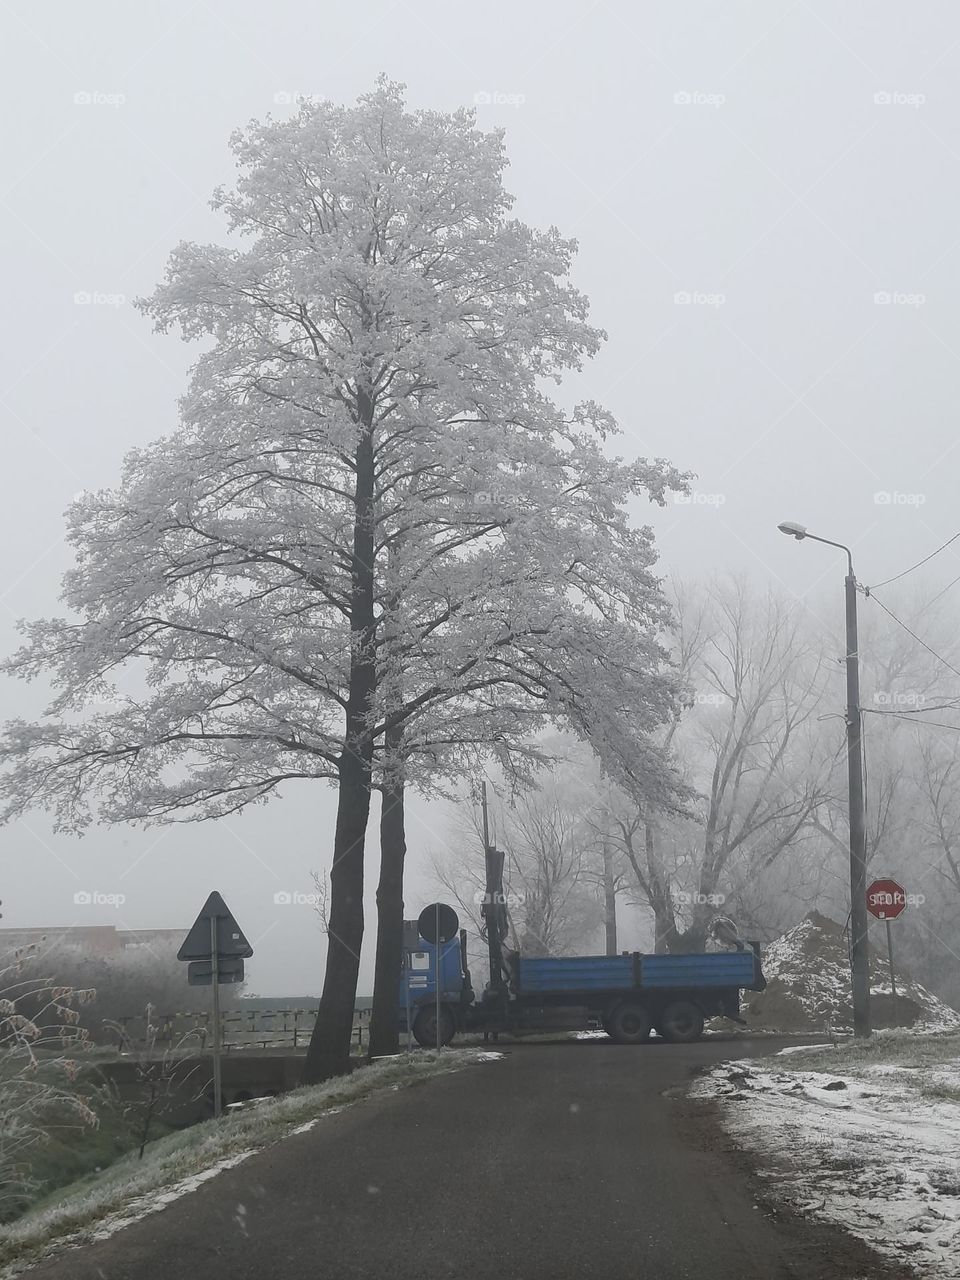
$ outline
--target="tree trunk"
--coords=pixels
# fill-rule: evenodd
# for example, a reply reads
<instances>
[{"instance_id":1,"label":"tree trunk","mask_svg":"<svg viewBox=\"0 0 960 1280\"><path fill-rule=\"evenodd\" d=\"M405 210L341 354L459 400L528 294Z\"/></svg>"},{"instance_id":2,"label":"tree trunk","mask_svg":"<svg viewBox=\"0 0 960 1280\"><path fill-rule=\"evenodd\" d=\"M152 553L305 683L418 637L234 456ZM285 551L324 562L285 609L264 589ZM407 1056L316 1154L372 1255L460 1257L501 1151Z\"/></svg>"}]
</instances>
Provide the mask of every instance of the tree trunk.
<instances>
[{"instance_id":1,"label":"tree trunk","mask_svg":"<svg viewBox=\"0 0 960 1280\"><path fill-rule=\"evenodd\" d=\"M348 752L341 760L339 776L339 794L333 865L330 874L330 903L326 968L322 994L305 1064L303 1083L314 1084L348 1072L363 929L363 859L365 834L370 804L370 765Z\"/></svg>"},{"instance_id":2,"label":"tree trunk","mask_svg":"<svg viewBox=\"0 0 960 1280\"><path fill-rule=\"evenodd\" d=\"M655 945L654 949L656 954L665 954L671 950L671 943L675 943L677 936L674 919L671 912L662 908L658 909L655 905L654 911L655 923Z\"/></svg>"},{"instance_id":3,"label":"tree trunk","mask_svg":"<svg viewBox=\"0 0 960 1280\"><path fill-rule=\"evenodd\" d=\"M397 1053L399 1049L399 1033L398 1029L404 907L403 898L403 878L406 847L404 816L404 781L395 777L383 785L380 830L381 861L377 898L378 923L373 1000L370 1029L369 1056L373 1057Z\"/></svg>"},{"instance_id":4,"label":"tree trunk","mask_svg":"<svg viewBox=\"0 0 960 1280\"><path fill-rule=\"evenodd\" d=\"M612 854L607 836L605 834L602 843L604 910L605 934L605 955L614 956L618 954L616 899L616 892Z\"/></svg>"},{"instance_id":5,"label":"tree trunk","mask_svg":"<svg viewBox=\"0 0 960 1280\"><path fill-rule=\"evenodd\" d=\"M655 932L655 953L661 954L680 949L680 937L676 925L676 913L671 891L657 853L655 829L652 821L646 820L644 824L645 857L651 889L650 900L654 912Z\"/></svg>"},{"instance_id":6,"label":"tree trunk","mask_svg":"<svg viewBox=\"0 0 960 1280\"><path fill-rule=\"evenodd\" d=\"M370 805L373 755L370 714L376 682L374 591L374 533L373 500L375 479L372 428L374 406L370 395L358 393L358 424L361 432L356 454L355 522L351 571L351 654L344 745L338 764L338 808L330 882L327 958L323 989L305 1064L303 1082L311 1085L348 1072L363 930L364 844Z\"/></svg>"}]
</instances>

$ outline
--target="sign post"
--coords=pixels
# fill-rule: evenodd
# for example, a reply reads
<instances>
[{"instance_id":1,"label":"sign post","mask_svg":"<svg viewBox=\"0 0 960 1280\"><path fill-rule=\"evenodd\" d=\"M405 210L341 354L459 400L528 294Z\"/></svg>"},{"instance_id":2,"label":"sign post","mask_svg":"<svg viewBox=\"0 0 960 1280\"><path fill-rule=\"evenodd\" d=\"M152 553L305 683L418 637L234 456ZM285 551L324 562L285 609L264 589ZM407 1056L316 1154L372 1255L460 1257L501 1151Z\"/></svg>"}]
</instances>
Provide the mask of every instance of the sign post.
<instances>
[{"instance_id":1,"label":"sign post","mask_svg":"<svg viewBox=\"0 0 960 1280\"><path fill-rule=\"evenodd\" d=\"M885 920L888 949L888 957L891 987L894 1006L894 1010L896 1010L897 993L894 972L892 941L892 937L890 923L890 919Z\"/></svg>"},{"instance_id":2,"label":"sign post","mask_svg":"<svg viewBox=\"0 0 960 1280\"><path fill-rule=\"evenodd\" d=\"M440 904L437 902L435 916L435 930L437 941L435 954L436 964L436 1010L435 1014L436 1022L436 1046L438 1053L442 1047L441 1040L441 959L442 947L440 925Z\"/></svg>"},{"instance_id":3,"label":"sign post","mask_svg":"<svg viewBox=\"0 0 960 1280\"><path fill-rule=\"evenodd\" d=\"M212 1035L214 1114L217 1119L222 1115L222 1085L221 1058L222 1044L219 988L220 982L241 982L244 976L243 959L252 956L253 950L220 894L215 891L210 894L177 954L179 960L188 962L188 981L190 985L212 985Z\"/></svg>"},{"instance_id":4,"label":"sign post","mask_svg":"<svg viewBox=\"0 0 960 1280\"><path fill-rule=\"evenodd\" d=\"M213 1037L213 1064L214 1118L220 1118L222 1111L221 1033L220 1001L219 996L219 962L217 928L217 918L211 914L210 923L212 967Z\"/></svg>"},{"instance_id":5,"label":"sign post","mask_svg":"<svg viewBox=\"0 0 960 1280\"><path fill-rule=\"evenodd\" d=\"M888 960L894 1015L896 1015L897 997L894 969L891 921L898 918L907 905L905 889L892 878L882 878L871 883L867 890L867 909L872 916L885 922L888 951Z\"/></svg>"},{"instance_id":6,"label":"sign post","mask_svg":"<svg viewBox=\"0 0 960 1280\"><path fill-rule=\"evenodd\" d=\"M442 1049L441 1015L441 957L444 944L456 937L459 927L459 919L455 911L448 905L437 902L423 909L418 920L418 930L421 937L435 946L436 1020L436 1041L438 1050Z\"/></svg>"}]
</instances>

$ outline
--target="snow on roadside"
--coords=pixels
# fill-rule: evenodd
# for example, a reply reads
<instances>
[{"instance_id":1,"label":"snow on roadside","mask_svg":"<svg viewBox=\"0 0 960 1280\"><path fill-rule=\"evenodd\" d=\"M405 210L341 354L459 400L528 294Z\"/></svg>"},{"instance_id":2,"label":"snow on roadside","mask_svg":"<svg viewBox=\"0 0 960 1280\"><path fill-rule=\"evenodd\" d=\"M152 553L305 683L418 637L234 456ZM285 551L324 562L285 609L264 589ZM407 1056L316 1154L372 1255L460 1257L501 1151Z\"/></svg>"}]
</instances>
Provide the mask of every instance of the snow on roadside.
<instances>
[{"instance_id":1,"label":"snow on roadside","mask_svg":"<svg viewBox=\"0 0 960 1280\"><path fill-rule=\"evenodd\" d=\"M0 1227L0 1280L7 1280L57 1250L104 1238L192 1192L224 1170L239 1164L272 1142L306 1132L319 1121L379 1090L402 1088L405 1084L504 1056L465 1048L425 1051L389 1058L317 1086L298 1089L226 1116L220 1121L211 1120L150 1143L141 1162L134 1152L105 1169L100 1175L61 1189L49 1204Z\"/></svg>"},{"instance_id":2,"label":"snow on roadside","mask_svg":"<svg viewBox=\"0 0 960 1280\"><path fill-rule=\"evenodd\" d=\"M719 1102L726 1131L759 1160L759 1168L776 1198L787 1201L794 1209L838 1224L884 1253L937 1280L958 1280L960 1265L960 1036L934 1038L936 1047L901 1036L879 1037L866 1052L853 1047L812 1046L816 1055L794 1051L783 1058L722 1063L692 1085L691 1096Z\"/></svg>"},{"instance_id":3,"label":"snow on roadside","mask_svg":"<svg viewBox=\"0 0 960 1280\"><path fill-rule=\"evenodd\" d=\"M239 1152L179 1181L158 1194L153 1193L132 1199L123 1210L104 1219L91 1234L91 1239L96 1241L105 1240L123 1228L155 1212L160 1211L223 1171L235 1167L254 1154L254 1149Z\"/></svg>"}]
</instances>

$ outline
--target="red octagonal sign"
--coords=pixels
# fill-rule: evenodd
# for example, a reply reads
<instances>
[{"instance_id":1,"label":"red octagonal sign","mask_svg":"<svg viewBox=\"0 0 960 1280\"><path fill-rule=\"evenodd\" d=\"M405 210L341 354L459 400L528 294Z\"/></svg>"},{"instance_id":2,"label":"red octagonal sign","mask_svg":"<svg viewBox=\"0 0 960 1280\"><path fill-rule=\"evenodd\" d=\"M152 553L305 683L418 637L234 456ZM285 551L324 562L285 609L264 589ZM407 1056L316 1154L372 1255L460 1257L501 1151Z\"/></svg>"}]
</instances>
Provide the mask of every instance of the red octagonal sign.
<instances>
[{"instance_id":1,"label":"red octagonal sign","mask_svg":"<svg viewBox=\"0 0 960 1280\"><path fill-rule=\"evenodd\" d=\"M886 878L876 880L867 888L867 909L873 916L881 920L889 920L897 918L906 907L906 898L905 891L901 885L892 879Z\"/></svg>"}]
</instances>

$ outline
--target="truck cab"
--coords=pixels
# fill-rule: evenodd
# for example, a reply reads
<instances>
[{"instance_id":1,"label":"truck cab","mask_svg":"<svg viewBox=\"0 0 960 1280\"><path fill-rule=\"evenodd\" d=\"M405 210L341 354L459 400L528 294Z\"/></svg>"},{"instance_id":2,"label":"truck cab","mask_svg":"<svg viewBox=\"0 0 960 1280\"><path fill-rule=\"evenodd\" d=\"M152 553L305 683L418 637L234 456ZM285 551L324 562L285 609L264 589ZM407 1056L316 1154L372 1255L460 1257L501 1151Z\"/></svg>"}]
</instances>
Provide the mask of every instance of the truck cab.
<instances>
[{"instance_id":1,"label":"truck cab","mask_svg":"<svg viewBox=\"0 0 960 1280\"><path fill-rule=\"evenodd\" d=\"M417 920L404 922L402 963L399 998L400 1032L412 1032L418 1043L425 1047L437 1046L437 978L439 961L440 985L440 1045L446 1044L465 1027L465 1011L473 1003L473 991L466 962L466 933L462 930L457 938L439 945L427 941L420 935Z\"/></svg>"}]
</instances>

